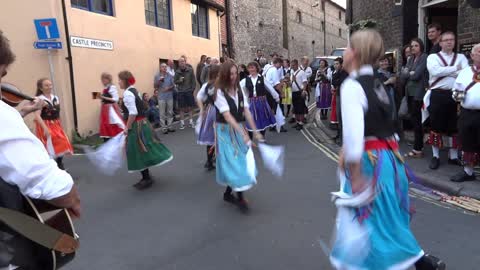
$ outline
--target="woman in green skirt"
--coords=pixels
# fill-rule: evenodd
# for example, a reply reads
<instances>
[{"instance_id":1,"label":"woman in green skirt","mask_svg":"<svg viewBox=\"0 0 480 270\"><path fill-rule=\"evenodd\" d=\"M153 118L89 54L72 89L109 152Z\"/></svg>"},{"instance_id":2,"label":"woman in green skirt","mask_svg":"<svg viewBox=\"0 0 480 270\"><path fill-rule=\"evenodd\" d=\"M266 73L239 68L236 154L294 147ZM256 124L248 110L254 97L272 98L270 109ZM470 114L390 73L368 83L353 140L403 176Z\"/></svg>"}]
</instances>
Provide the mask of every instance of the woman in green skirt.
<instances>
[{"instance_id":1,"label":"woman in green skirt","mask_svg":"<svg viewBox=\"0 0 480 270\"><path fill-rule=\"evenodd\" d=\"M145 114L146 109L142 100L137 90L134 86L135 82L135 78L130 71L123 71L119 73L119 87L125 90L123 97L123 106L124 118L126 122L126 127L124 134L127 136L126 149L128 168L128 172L135 172L140 171L142 175L142 179L133 186L139 189L144 189L150 187L153 183L149 170L150 167L162 165L173 159L172 153L161 143L154 137L154 131Z\"/></svg>"}]
</instances>

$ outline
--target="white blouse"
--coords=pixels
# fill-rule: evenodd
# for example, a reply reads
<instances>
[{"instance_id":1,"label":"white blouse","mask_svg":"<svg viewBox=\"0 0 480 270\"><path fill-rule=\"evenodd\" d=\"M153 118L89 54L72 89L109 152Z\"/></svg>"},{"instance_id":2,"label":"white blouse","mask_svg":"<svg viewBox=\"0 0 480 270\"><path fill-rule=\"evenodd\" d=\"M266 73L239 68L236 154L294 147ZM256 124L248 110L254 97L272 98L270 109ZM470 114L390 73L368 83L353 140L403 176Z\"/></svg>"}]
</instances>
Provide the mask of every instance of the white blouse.
<instances>
[{"instance_id":1,"label":"white blouse","mask_svg":"<svg viewBox=\"0 0 480 270\"><path fill-rule=\"evenodd\" d=\"M134 94L130 91L127 91L131 88L133 88L135 87L131 86L127 88L124 93L123 102L126 108L128 109L129 115L138 115L138 112L136 106L136 101L135 103L136 98Z\"/></svg>"},{"instance_id":2,"label":"white blouse","mask_svg":"<svg viewBox=\"0 0 480 270\"><path fill-rule=\"evenodd\" d=\"M115 85L111 85L110 84L109 89L108 93L112 96L112 99L116 102L120 101L119 100L119 96L117 87Z\"/></svg>"},{"instance_id":3,"label":"white blouse","mask_svg":"<svg viewBox=\"0 0 480 270\"><path fill-rule=\"evenodd\" d=\"M462 54L457 54L457 58L453 66L444 66L444 65L440 58L437 54L430 54L427 59L427 68L430 76L429 80L429 84L431 84L441 77L445 77L436 84L433 88L436 89L452 89L456 79L460 71L457 71L457 65L461 65L462 69L468 67L468 61L466 57ZM443 52L439 52L443 57L447 63L449 65L453 59L454 55L453 53L449 55Z\"/></svg>"},{"instance_id":4,"label":"white blouse","mask_svg":"<svg viewBox=\"0 0 480 270\"><path fill-rule=\"evenodd\" d=\"M465 97L465 99L462 103L462 107L473 110L480 110L480 82L477 82L474 86L469 89ZM462 70L457 78L455 83L454 88L460 91L465 91L466 88L472 83L474 74L471 67L468 67Z\"/></svg>"},{"instance_id":5,"label":"white blouse","mask_svg":"<svg viewBox=\"0 0 480 270\"><path fill-rule=\"evenodd\" d=\"M230 108L226 99L223 92L219 89L218 88L215 102L215 106L216 106L220 113L224 113L230 111ZM247 109L249 108L248 97L242 89L243 96L244 98L243 97L244 108ZM229 97L233 98L237 107L239 106L238 101L238 92L236 92L235 96L231 96Z\"/></svg>"},{"instance_id":6,"label":"white blouse","mask_svg":"<svg viewBox=\"0 0 480 270\"><path fill-rule=\"evenodd\" d=\"M360 75L374 75L373 66L362 66L359 70L351 73L349 77L345 80L341 86L341 105L343 129L343 145L344 157L346 162L358 162L361 160L364 150L364 115L368 108L368 103L367 98L363 89L359 82L355 79Z\"/></svg>"},{"instance_id":7,"label":"white blouse","mask_svg":"<svg viewBox=\"0 0 480 270\"><path fill-rule=\"evenodd\" d=\"M270 83L266 80L264 80L264 85L267 90L278 103L279 100L279 96L277 92ZM253 77L250 75L249 74L249 78L251 78L253 86L253 96L257 97L256 91L256 87L259 76ZM246 79L242 79L244 80L240 81L240 85L243 91L246 92L247 92L246 85Z\"/></svg>"},{"instance_id":8,"label":"white blouse","mask_svg":"<svg viewBox=\"0 0 480 270\"><path fill-rule=\"evenodd\" d=\"M205 88L207 87L208 83L204 83L198 92L196 98L201 101L204 102L207 100L208 96L205 90L206 90ZM215 88L212 84L211 87L207 90L209 95L213 95Z\"/></svg>"},{"instance_id":9,"label":"white blouse","mask_svg":"<svg viewBox=\"0 0 480 270\"><path fill-rule=\"evenodd\" d=\"M70 192L73 185L73 181L70 175L64 171L59 169L55 161L50 158L44 146L37 137L35 137L25 124L23 119L17 110L11 107L2 101L0 101L0 120L2 123L2 130L0 133L0 177L6 182L19 188L22 194L35 199L49 200L63 196Z\"/></svg>"}]
</instances>

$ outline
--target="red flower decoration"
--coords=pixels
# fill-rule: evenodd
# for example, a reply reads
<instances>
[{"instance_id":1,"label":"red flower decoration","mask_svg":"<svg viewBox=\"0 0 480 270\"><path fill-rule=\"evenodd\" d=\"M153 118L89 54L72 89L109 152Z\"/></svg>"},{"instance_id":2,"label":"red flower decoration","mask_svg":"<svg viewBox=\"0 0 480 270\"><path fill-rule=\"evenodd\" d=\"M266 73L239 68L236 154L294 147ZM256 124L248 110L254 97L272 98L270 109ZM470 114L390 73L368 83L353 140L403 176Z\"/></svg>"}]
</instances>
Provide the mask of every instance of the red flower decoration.
<instances>
[{"instance_id":1,"label":"red flower decoration","mask_svg":"<svg viewBox=\"0 0 480 270\"><path fill-rule=\"evenodd\" d=\"M128 79L128 84L130 85L134 85L136 81L134 77L133 76Z\"/></svg>"}]
</instances>

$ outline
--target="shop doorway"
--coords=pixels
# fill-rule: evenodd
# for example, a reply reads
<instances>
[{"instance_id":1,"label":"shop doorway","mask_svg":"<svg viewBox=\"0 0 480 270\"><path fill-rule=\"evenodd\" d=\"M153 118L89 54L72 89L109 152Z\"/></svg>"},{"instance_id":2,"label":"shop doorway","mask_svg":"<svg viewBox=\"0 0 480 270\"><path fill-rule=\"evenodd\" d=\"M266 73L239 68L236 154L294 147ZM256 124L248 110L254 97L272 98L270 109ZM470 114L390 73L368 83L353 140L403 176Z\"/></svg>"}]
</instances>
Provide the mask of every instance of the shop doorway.
<instances>
[{"instance_id":1,"label":"shop doorway","mask_svg":"<svg viewBox=\"0 0 480 270\"><path fill-rule=\"evenodd\" d=\"M419 24L419 35L425 42L427 51L429 51L432 45L428 40L427 33L428 31L427 26L432 23L437 23L441 25L444 31L452 31L455 33L457 32L458 10L458 0L419 0L419 10L418 14L419 16L418 20Z\"/></svg>"}]
</instances>

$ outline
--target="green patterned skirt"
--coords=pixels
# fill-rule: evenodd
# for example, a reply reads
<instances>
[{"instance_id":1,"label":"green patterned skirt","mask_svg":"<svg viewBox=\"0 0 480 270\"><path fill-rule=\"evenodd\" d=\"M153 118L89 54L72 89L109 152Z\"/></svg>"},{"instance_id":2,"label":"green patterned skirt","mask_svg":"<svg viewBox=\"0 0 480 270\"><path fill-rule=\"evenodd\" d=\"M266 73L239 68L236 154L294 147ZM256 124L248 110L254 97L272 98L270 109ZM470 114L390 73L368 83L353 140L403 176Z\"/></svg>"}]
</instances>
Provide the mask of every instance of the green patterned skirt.
<instances>
[{"instance_id":1,"label":"green patterned skirt","mask_svg":"<svg viewBox=\"0 0 480 270\"><path fill-rule=\"evenodd\" d=\"M128 133L126 149L127 154L128 172L134 172L141 171L150 167L163 165L172 160L173 156L169 149L168 149L156 139L153 133L154 131L147 119L142 119L134 122Z\"/></svg>"}]
</instances>

